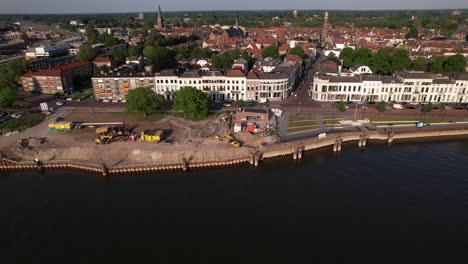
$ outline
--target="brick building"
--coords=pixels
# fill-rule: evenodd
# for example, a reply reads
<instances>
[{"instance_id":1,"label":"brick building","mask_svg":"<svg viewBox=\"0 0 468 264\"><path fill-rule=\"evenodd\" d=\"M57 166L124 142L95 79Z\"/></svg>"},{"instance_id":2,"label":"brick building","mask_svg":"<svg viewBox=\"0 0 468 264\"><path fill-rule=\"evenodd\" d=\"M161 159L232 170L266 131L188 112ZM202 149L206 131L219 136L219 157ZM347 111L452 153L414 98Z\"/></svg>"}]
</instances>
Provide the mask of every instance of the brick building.
<instances>
[{"instance_id":1,"label":"brick building","mask_svg":"<svg viewBox=\"0 0 468 264\"><path fill-rule=\"evenodd\" d=\"M24 74L21 78L24 91L36 91L45 94L65 93L70 92L74 85L74 79L81 77L90 76L92 73L92 64L84 61L77 61L75 62L69 63L37 71Z\"/></svg>"}]
</instances>

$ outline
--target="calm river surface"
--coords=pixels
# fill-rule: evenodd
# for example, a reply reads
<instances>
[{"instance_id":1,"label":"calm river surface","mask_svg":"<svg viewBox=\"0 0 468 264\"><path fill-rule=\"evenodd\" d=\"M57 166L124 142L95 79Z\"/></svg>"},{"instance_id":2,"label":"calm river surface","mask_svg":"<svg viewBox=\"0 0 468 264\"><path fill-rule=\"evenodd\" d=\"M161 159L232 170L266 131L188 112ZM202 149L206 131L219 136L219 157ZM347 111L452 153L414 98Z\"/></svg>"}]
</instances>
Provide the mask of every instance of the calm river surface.
<instances>
[{"instance_id":1,"label":"calm river surface","mask_svg":"<svg viewBox=\"0 0 468 264\"><path fill-rule=\"evenodd\" d=\"M218 263L313 263L317 261L348 263L356 257L370 259L377 263L401 263L411 260L433 260L440 256L448 264L458 259L465 263L468 255L468 140L442 142L397 144L391 146L371 144L365 151L358 151L355 144L344 146L344 152L338 155L333 154L330 149L306 153L304 159L298 162L288 158L267 160L258 168L244 166L164 174L104 177L73 172L21 173L0 176L0 258L9 260L1 263L47 263L46 260L60 260L64 263L204 263L214 261Z\"/></svg>"}]
</instances>

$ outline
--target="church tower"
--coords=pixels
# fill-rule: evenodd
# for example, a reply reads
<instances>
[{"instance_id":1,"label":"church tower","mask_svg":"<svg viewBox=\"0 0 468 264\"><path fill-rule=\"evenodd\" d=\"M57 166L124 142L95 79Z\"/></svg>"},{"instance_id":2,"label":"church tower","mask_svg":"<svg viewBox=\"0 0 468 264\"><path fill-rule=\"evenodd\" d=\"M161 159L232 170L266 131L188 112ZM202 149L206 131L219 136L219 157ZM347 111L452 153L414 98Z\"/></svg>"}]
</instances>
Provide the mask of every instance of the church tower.
<instances>
[{"instance_id":1,"label":"church tower","mask_svg":"<svg viewBox=\"0 0 468 264\"><path fill-rule=\"evenodd\" d=\"M161 7L160 9L160 4L158 4L157 17L157 22L156 29L160 30L165 28L164 25L164 21L162 16Z\"/></svg>"},{"instance_id":2,"label":"church tower","mask_svg":"<svg viewBox=\"0 0 468 264\"><path fill-rule=\"evenodd\" d=\"M328 18L328 12L325 12L324 19L324 24L322 30L322 34L321 38L322 46L323 46L326 44L324 43L328 41L328 31L329 27Z\"/></svg>"}]
</instances>

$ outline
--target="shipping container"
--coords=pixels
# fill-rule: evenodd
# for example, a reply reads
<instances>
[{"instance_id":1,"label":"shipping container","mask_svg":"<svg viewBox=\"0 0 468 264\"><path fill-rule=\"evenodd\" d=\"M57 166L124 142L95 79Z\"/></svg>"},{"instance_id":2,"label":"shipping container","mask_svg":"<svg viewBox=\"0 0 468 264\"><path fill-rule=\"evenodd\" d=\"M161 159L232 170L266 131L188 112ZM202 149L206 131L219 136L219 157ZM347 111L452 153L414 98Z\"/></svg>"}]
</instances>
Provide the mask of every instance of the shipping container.
<instances>
[{"instance_id":1,"label":"shipping container","mask_svg":"<svg viewBox=\"0 0 468 264\"><path fill-rule=\"evenodd\" d=\"M49 123L48 126L49 130L53 131L56 130L55 127L55 123Z\"/></svg>"}]
</instances>

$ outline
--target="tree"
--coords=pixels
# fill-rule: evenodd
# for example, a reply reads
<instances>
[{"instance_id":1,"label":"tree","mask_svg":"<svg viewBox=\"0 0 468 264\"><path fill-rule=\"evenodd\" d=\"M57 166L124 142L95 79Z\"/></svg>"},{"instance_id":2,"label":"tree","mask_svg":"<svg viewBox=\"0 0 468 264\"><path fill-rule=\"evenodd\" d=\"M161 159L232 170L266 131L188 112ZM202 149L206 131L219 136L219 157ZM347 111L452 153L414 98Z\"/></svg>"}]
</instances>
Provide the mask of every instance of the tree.
<instances>
[{"instance_id":1,"label":"tree","mask_svg":"<svg viewBox=\"0 0 468 264\"><path fill-rule=\"evenodd\" d=\"M4 88L0 89L0 108L4 108L12 106L15 101L17 100L18 96L17 90L13 88Z\"/></svg>"},{"instance_id":2,"label":"tree","mask_svg":"<svg viewBox=\"0 0 468 264\"><path fill-rule=\"evenodd\" d=\"M212 101L207 94L191 86L187 86L182 88L174 93L174 99L173 103L174 111L183 111L184 115L188 115L192 118L197 118L206 117L209 113L212 106Z\"/></svg>"},{"instance_id":3,"label":"tree","mask_svg":"<svg viewBox=\"0 0 468 264\"><path fill-rule=\"evenodd\" d=\"M344 112L346 110L346 106L344 102L342 101L341 101L337 103L337 108L340 112Z\"/></svg>"},{"instance_id":4,"label":"tree","mask_svg":"<svg viewBox=\"0 0 468 264\"><path fill-rule=\"evenodd\" d=\"M410 68L412 64L407 51L402 49L397 49L393 55L390 60L391 62L393 72L398 71L399 71Z\"/></svg>"},{"instance_id":5,"label":"tree","mask_svg":"<svg viewBox=\"0 0 468 264\"><path fill-rule=\"evenodd\" d=\"M430 65L430 71L433 73L441 73L445 70L444 69L445 58L441 56L438 56L433 59L431 64Z\"/></svg>"},{"instance_id":6,"label":"tree","mask_svg":"<svg viewBox=\"0 0 468 264\"><path fill-rule=\"evenodd\" d=\"M239 103L239 107L241 108L245 107L246 104L244 100L240 100Z\"/></svg>"},{"instance_id":7,"label":"tree","mask_svg":"<svg viewBox=\"0 0 468 264\"><path fill-rule=\"evenodd\" d=\"M371 67L374 73L384 75L390 75L392 72L392 67L390 63L390 55L388 51L384 49L381 49L372 57L371 62Z\"/></svg>"},{"instance_id":8,"label":"tree","mask_svg":"<svg viewBox=\"0 0 468 264\"><path fill-rule=\"evenodd\" d=\"M466 60L464 56L460 54L458 54L456 55L450 56L446 59L444 64L443 67L444 72L465 72L466 70Z\"/></svg>"},{"instance_id":9,"label":"tree","mask_svg":"<svg viewBox=\"0 0 468 264\"><path fill-rule=\"evenodd\" d=\"M109 69L107 65L105 64L104 64L100 66L98 70L101 72L108 73L109 71Z\"/></svg>"},{"instance_id":10,"label":"tree","mask_svg":"<svg viewBox=\"0 0 468 264\"><path fill-rule=\"evenodd\" d=\"M98 35L96 31L92 28L87 28L86 31L86 37L89 43L94 44L96 44L98 41Z\"/></svg>"},{"instance_id":11,"label":"tree","mask_svg":"<svg viewBox=\"0 0 468 264\"><path fill-rule=\"evenodd\" d=\"M156 62L157 58L156 49L152 46L146 46L143 50L143 54L145 58L145 64L148 65L154 65Z\"/></svg>"},{"instance_id":12,"label":"tree","mask_svg":"<svg viewBox=\"0 0 468 264\"><path fill-rule=\"evenodd\" d=\"M155 94L151 88L137 88L129 91L126 97L126 108L127 112L143 112L145 118L149 114L153 113L154 111L161 110L165 104L164 97L161 95Z\"/></svg>"},{"instance_id":13,"label":"tree","mask_svg":"<svg viewBox=\"0 0 468 264\"><path fill-rule=\"evenodd\" d=\"M293 55L297 55L301 57L302 58L304 58L305 55L304 50L301 46L297 46L293 48L289 51L289 54Z\"/></svg>"},{"instance_id":14,"label":"tree","mask_svg":"<svg viewBox=\"0 0 468 264\"><path fill-rule=\"evenodd\" d=\"M354 58L353 65L359 64L370 65L371 63L372 56L372 52L370 49L366 48L360 48L356 50L354 54Z\"/></svg>"},{"instance_id":15,"label":"tree","mask_svg":"<svg viewBox=\"0 0 468 264\"><path fill-rule=\"evenodd\" d=\"M419 35L417 27L411 22L409 26L409 31L407 35L406 36L407 39L418 39Z\"/></svg>"},{"instance_id":16,"label":"tree","mask_svg":"<svg viewBox=\"0 0 468 264\"><path fill-rule=\"evenodd\" d=\"M132 56L139 57L143 55L143 48L145 48L141 45L137 45L135 46L130 46L128 50L129 57L130 56Z\"/></svg>"},{"instance_id":17,"label":"tree","mask_svg":"<svg viewBox=\"0 0 468 264\"><path fill-rule=\"evenodd\" d=\"M270 45L262 50L262 54L261 52L263 58L267 58L270 57L275 59L279 57L279 48L275 45Z\"/></svg>"},{"instance_id":18,"label":"tree","mask_svg":"<svg viewBox=\"0 0 468 264\"><path fill-rule=\"evenodd\" d=\"M418 57L417 59L413 60L412 65L412 69L420 71L426 71L427 66L424 57Z\"/></svg>"},{"instance_id":19,"label":"tree","mask_svg":"<svg viewBox=\"0 0 468 264\"><path fill-rule=\"evenodd\" d=\"M90 62L94 60L96 58L97 54L96 50L93 48L91 44L84 44L80 46L79 51L77 55L77 59L86 61Z\"/></svg>"},{"instance_id":20,"label":"tree","mask_svg":"<svg viewBox=\"0 0 468 264\"><path fill-rule=\"evenodd\" d=\"M387 105L385 101L382 101L378 103L377 106L378 111L382 112L382 113L386 111L387 109Z\"/></svg>"},{"instance_id":21,"label":"tree","mask_svg":"<svg viewBox=\"0 0 468 264\"><path fill-rule=\"evenodd\" d=\"M237 48L233 50L231 54L231 58L234 60L236 60L240 58L241 57L241 53L239 49Z\"/></svg>"},{"instance_id":22,"label":"tree","mask_svg":"<svg viewBox=\"0 0 468 264\"><path fill-rule=\"evenodd\" d=\"M352 67L353 66L354 58L354 51L352 48L346 47L340 52L340 56L339 58L343 60L343 67L348 68Z\"/></svg>"},{"instance_id":23,"label":"tree","mask_svg":"<svg viewBox=\"0 0 468 264\"><path fill-rule=\"evenodd\" d=\"M427 103L429 104L425 104L423 108L423 112L428 113L432 112L433 108L433 107L432 103Z\"/></svg>"}]
</instances>

